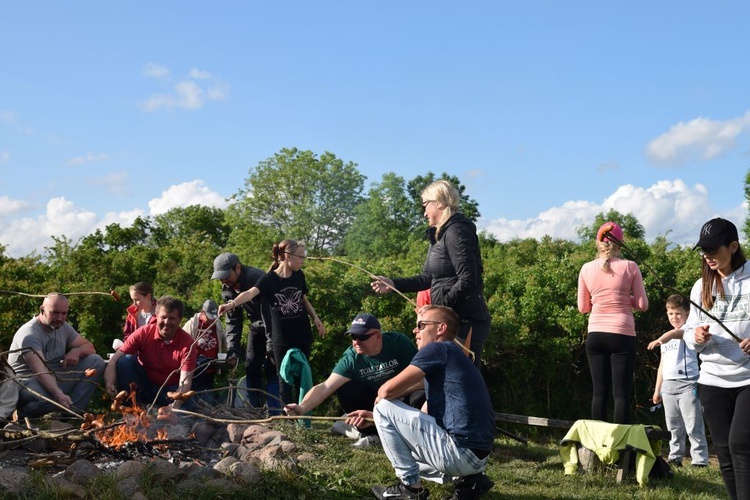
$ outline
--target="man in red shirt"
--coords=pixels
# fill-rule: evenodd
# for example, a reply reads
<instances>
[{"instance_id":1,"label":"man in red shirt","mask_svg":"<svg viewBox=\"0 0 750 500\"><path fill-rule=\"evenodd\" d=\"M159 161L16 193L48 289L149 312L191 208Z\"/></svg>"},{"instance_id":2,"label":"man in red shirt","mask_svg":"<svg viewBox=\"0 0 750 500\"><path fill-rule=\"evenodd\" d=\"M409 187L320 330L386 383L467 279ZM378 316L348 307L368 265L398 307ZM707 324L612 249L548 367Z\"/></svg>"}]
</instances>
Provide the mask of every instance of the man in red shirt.
<instances>
[{"instance_id":1,"label":"man in red shirt","mask_svg":"<svg viewBox=\"0 0 750 500\"><path fill-rule=\"evenodd\" d=\"M172 404L173 409L182 406L182 401L171 402L165 394L170 391L188 392L192 387L192 373L196 366L197 350L193 338L179 327L185 310L183 303L176 298L165 296L156 301L156 323L146 325L134 331L110 360L104 374L104 381L107 392L114 396L119 390L129 390L131 382L137 385L137 400L144 405L150 404L155 400L158 407ZM191 401L187 400L186 407L192 406Z\"/></svg>"}]
</instances>

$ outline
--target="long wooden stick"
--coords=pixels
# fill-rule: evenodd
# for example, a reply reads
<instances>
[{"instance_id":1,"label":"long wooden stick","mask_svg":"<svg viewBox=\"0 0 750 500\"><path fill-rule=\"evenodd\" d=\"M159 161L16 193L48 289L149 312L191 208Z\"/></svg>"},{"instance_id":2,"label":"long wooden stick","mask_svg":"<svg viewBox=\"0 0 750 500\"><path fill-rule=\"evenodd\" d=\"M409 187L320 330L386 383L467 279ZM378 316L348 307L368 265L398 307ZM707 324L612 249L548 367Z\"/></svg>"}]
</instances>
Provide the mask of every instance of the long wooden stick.
<instances>
[{"instance_id":1,"label":"long wooden stick","mask_svg":"<svg viewBox=\"0 0 750 500\"><path fill-rule=\"evenodd\" d=\"M734 339L739 343L743 340L732 332L723 322L700 305L687 296L689 302L699 310L717 323ZM666 284L663 280L648 264L641 260L639 263L655 277L660 286L674 293L680 294L682 293L673 287ZM611 234L611 232L607 232L603 236L608 239L629 253L635 261L637 258L634 252L630 249L619 239Z\"/></svg>"},{"instance_id":2,"label":"long wooden stick","mask_svg":"<svg viewBox=\"0 0 750 500\"><path fill-rule=\"evenodd\" d=\"M364 268L343 260L331 257L308 257L308 259L317 260L329 260L352 267L365 273L373 279L381 283L399 295L416 308L417 306L416 302L402 293L393 286L384 281L378 276ZM473 361L475 358L475 353L469 347L454 339L454 342L466 352Z\"/></svg>"},{"instance_id":3,"label":"long wooden stick","mask_svg":"<svg viewBox=\"0 0 750 500\"><path fill-rule=\"evenodd\" d=\"M361 267L356 265L336 258L330 257L308 257L308 259L315 260L328 260L343 264L359 270L365 273L370 277L375 280L383 284L388 288L395 292L415 307L417 306L416 302L410 298L405 295L394 287L390 285L379 277L373 273Z\"/></svg>"},{"instance_id":4,"label":"long wooden stick","mask_svg":"<svg viewBox=\"0 0 750 500\"><path fill-rule=\"evenodd\" d=\"M173 413L183 414L207 420L215 423L228 424L259 424L279 420L303 420L332 421L345 420L349 417L344 416L338 417L316 416L282 415L273 416L262 419L232 419L216 418L201 414L185 410L177 409L171 409ZM363 419L369 422L373 422L373 419Z\"/></svg>"},{"instance_id":5,"label":"long wooden stick","mask_svg":"<svg viewBox=\"0 0 750 500\"><path fill-rule=\"evenodd\" d=\"M90 291L70 292L60 292L61 294L66 296L75 295L99 295L110 296L116 300L116 301L120 301L120 296L114 289L109 292ZM50 294L31 294L23 292L8 290L0 290L0 293L20 295L23 296L37 298L45 298Z\"/></svg>"}]
</instances>

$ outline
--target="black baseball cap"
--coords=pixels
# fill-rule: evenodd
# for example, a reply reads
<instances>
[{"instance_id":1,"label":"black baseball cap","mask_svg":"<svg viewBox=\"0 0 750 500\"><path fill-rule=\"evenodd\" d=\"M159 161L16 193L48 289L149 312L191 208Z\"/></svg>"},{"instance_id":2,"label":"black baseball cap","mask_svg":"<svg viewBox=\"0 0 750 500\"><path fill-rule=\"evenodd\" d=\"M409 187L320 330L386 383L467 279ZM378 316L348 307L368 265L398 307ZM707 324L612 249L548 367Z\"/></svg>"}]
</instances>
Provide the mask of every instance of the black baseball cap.
<instances>
[{"instance_id":1,"label":"black baseball cap","mask_svg":"<svg viewBox=\"0 0 750 500\"><path fill-rule=\"evenodd\" d=\"M736 226L731 222L722 218L714 218L705 223L702 227L700 233L700 239L693 248L694 251L698 248L714 248L726 245L734 241L739 241L738 232Z\"/></svg>"}]
</instances>

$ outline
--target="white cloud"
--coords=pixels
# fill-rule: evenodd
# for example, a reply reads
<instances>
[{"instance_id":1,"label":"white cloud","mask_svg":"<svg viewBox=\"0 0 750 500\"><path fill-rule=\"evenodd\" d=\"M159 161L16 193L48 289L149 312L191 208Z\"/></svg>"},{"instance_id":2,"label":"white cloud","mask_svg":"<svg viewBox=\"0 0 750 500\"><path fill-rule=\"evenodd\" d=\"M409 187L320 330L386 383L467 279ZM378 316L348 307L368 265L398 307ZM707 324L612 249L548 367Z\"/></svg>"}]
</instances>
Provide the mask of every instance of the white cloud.
<instances>
[{"instance_id":1,"label":"white cloud","mask_svg":"<svg viewBox=\"0 0 750 500\"><path fill-rule=\"evenodd\" d=\"M11 198L3 194L0 198L0 231L4 226L3 219L9 216L13 216L14 215L32 208L32 205L24 201Z\"/></svg>"},{"instance_id":2,"label":"white cloud","mask_svg":"<svg viewBox=\"0 0 750 500\"><path fill-rule=\"evenodd\" d=\"M192 68L189 73L189 77L198 80L203 80L210 79L212 75L208 72L200 70L196 68Z\"/></svg>"},{"instance_id":3,"label":"white cloud","mask_svg":"<svg viewBox=\"0 0 750 500\"><path fill-rule=\"evenodd\" d=\"M65 236L75 243L82 237L89 235L97 229L104 230L107 225L115 223L128 228L138 216L161 214L173 208L200 205L221 208L227 208L228 204L224 197L206 187L201 179L172 186L163 192L161 197L152 199L148 204L150 213L146 214L141 208L120 212L108 212L102 215L78 207L72 202L63 197L52 198L47 204L44 212L32 217L12 218L20 213L35 208L25 202L11 199L6 196L0 196L0 245L6 245L6 255L17 258L36 252L42 255L44 247L53 245L52 236L58 237Z\"/></svg>"},{"instance_id":4,"label":"white cloud","mask_svg":"<svg viewBox=\"0 0 750 500\"><path fill-rule=\"evenodd\" d=\"M27 126L21 123L21 121L17 114L13 111L9 110L0 110L0 124L10 127L16 130L17 132L25 134L31 134L34 132L33 128Z\"/></svg>"},{"instance_id":5,"label":"white cloud","mask_svg":"<svg viewBox=\"0 0 750 500\"><path fill-rule=\"evenodd\" d=\"M1 153L0 151L0 165L1 165L9 161L10 157L10 153L6 151L2 151Z\"/></svg>"},{"instance_id":6,"label":"white cloud","mask_svg":"<svg viewBox=\"0 0 750 500\"><path fill-rule=\"evenodd\" d=\"M77 209L73 203L62 197L50 199L47 204L45 212L35 217L25 217L13 220L0 230L0 243L7 245L7 255L19 257L28 254L35 250L40 253L45 246L49 246L53 243L51 236L65 236L74 241L92 231L98 219L96 214L89 211Z\"/></svg>"},{"instance_id":7,"label":"white cloud","mask_svg":"<svg viewBox=\"0 0 750 500\"><path fill-rule=\"evenodd\" d=\"M100 154L96 155L90 152L85 156L75 157L70 159L66 161L65 165L80 165L93 162L97 162L106 161L109 157L105 154Z\"/></svg>"},{"instance_id":8,"label":"white cloud","mask_svg":"<svg viewBox=\"0 0 750 500\"><path fill-rule=\"evenodd\" d=\"M687 122L681 122L673 126L669 130L650 142L647 147L647 156L652 163L659 165L680 165L690 162L710 160L726 153L736 147L736 138L744 131L750 128L750 111L743 116L723 121L718 121L705 118L697 118Z\"/></svg>"},{"instance_id":9,"label":"white cloud","mask_svg":"<svg viewBox=\"0 0 750 500\"><path fill-rule=\"evenodd\" d=\"M201 108L209 101L222 100L228 98L230 91L230 86L208 72L193 68L186 77L175 84L169 93L158 93L139 103L139 107L145 111L150 112L164 108L171 109L175 108L192 110Z\"/></svg>"},{"instance_id":10,"label":"white cloud","mask_svg":"<svg viewBox=\"0 0 750 500\"><path fill-rule=\"evenodd\" d=\"M159 80L165 80L170 78L171 74L168 68L154 63L148 63L144 68L142 72L143 76Z\"/></svg>"},{"instance_id":11,"label":"white cloud","mask_svg":"<svg viewBox=\"0 0 750 500\"><path fill-rule=\"evenodd\" d=\"M576 229L581 226L591 224L596 214L614 209L622 213L632 213L645 228L647 241L653 241L656 236L666 234L669 241L679 244L690 244L695 238L701 223L715 216L723 216L733 221L741 228L747 215L747 207L743 205L723 214L716 214L711 207L708 190L700 184L691 187L678 179L673 181L660 181L648 188L626 185L620 187L600 203L589 201L569 201L561 206L548 209L531 219L519 220L498 219L490 221L482 227L501 241L508 241L514 238L540 238L546 234L552 237L577 241Z\"/></svg>"},{"instance_id":12,"label":"white cloud","mask_svg":"<svg viewBox=\"0 0 750 500\"><path fill-rule=\"evenodd\" d=\"M127 171L120 171L116 172L111 172L99 177L88 178L87 183L93 186L100 187L115 195L122 196L131 194L129 183L129 176Z\"/></svg>"},{"instance_id":13,"label":"white cloud","mask_svg":"<svg viewBox=\"0 0 750 500\"><path fill-rule=\"evenodd\" d=\"M193 205L200 205L225 209L229 204L223 197L206 186L202 180L196 180L172 186L162 192L162 197L152 199L148 204L150 211L150 215L157 215L165 213L173 208L182 207L182 208Z\"/></svg>"}]
</instances>

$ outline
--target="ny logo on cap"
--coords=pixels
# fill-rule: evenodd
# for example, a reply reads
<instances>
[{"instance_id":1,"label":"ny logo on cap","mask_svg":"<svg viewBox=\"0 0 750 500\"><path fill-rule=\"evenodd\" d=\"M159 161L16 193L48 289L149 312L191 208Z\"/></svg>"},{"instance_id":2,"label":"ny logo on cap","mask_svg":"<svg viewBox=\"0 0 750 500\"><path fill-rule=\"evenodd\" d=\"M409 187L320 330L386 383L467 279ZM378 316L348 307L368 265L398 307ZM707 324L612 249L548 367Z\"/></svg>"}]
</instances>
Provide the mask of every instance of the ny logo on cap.
<instances>
[{"instance_id":1,"label":"ny logo on cap","mask_svg":"<svg viewBox=\"0 0 750 500\"><path fill-rule=\"evenodd\" d=\"M712 224L710 223L708 223L704 225L702 232L702 236L710 236L711 232Z\"/></svg>"}]
</instances>

